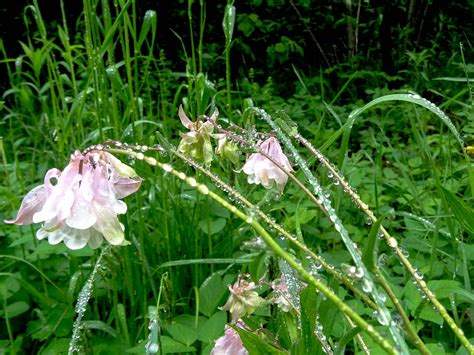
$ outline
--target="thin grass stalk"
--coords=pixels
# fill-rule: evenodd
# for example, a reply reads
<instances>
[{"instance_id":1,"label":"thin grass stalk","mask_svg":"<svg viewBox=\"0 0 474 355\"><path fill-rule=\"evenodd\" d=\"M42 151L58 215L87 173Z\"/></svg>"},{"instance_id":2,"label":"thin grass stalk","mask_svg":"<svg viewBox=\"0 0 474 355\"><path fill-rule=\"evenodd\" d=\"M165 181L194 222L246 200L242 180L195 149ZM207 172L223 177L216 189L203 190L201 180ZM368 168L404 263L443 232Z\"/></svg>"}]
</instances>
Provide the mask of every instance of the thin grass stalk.
<instances>
[{"instance_id":1,"label":"thin grass stalk","mask_svg":"<svg viewBox=\"0 0 474 355\"><path fill-rule=\"evenodd\" d=\"M396 354L397 352L390 344L373 326L368 323L339 298L332 290L322 283L312 275L296 260L279 246L262 226L258 222L255 218L242 212L235 206L231 204L218 195L211 191L207 186L197 182L195 178L187 176L185 173L175 170L171 165L162 163L155 158L146 156L142 153L131 152L118 149L107 149L110 153L125 154L133 157L138 160L143 160L149 165L158 167L166 173L170 173L198 191L201 195L208 196L235 215L254 228L254 229L263 239L273 252L287 262L300 276L300 277L313 286L327 297L342 312L348 315L354 323L371 336L373 340L389 354Z\"/></svg>"},{"instance_id":2,"label":"thin grass stalk","mask_svg":"<svg viewBox=\"0 0 474 355\"><path fill-rule=\"evenodd\" d=\"M369 355L371 354L370 349L365 342L360 333L357 333L356 336L355 335L357 341L361 347L362 351L367 355ZM356 326L352 320L346 315L344 315L344 316L346 320L352 328L355 328Z\"/></svg>"},{"instance_id":3,"label":"thin grass stalk","mask_svg":"<svg viewBox=\"0 0 474 355\"><path fill-rule=\"evenodd\" d=\"M380 231L387 243L395 253L400 260L402 264L412 276L414 280L439 313L450 327L461 342L470 353L474 353L474 347L465 336L463 331L458 327L445 308L438 300L435 295L428 287L426 283L423 279L423 275L414 268L411 263L398 246L397 240L389 234L387 230L382 226L380 226ZM363 202L358 194L354 192L352 188L331 164L327 160L322 153L313 147L309 141L308 141L298 133L294 136L299 142L309 149L312 154L317 157L320 162L339 182L342 188L347 192L354 202L370 219L373 223L377 223L377 218L366 203Z\"/></svg>"},{"instance_id":4,"label":"thin grass stalk","mask_svg":"<svg viewBox=\"0 0 474 355\"><path fill-rule=\"evenodd\" d=\"M193 0L188 0L188 8L187 12L189 25L189 31L191 47L192 67L193 73L192 71L192 76L195 77L197 73L196 59L195 50L194 38L193 23L192 8Z\"/></svg>"}]
</instances>

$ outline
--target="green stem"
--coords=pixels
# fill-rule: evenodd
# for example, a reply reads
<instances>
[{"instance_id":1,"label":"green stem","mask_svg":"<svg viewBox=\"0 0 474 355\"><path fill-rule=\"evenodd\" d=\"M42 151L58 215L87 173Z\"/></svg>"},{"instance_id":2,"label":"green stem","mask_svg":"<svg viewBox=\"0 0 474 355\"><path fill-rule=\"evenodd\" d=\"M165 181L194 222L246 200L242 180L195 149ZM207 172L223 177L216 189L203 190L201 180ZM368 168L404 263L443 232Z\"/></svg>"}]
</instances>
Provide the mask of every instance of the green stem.
<instances>
[{"instance_id":1,"label":"green stem","mask_svg":"<svg viewBox=\"0 0 474 355\"><path fill-rule=\"evenodd\" d=\"M263 227L259 224L257 220L251 216L247 215L215 193L209 190L207 186L197 182L195 178L189 177L182 172L175 170L171 165L162 163L152 157L146 157L143 153L129 152L116 149L108 149L109 152L130 155L139 160L143 160L151 166L155 166L179 178L202 194L208 196L225 208L254 228L254 229L262 238L275 254L287 262L300 276L303 280L312 285L323 294L332 302L333 302L340 311L346 314L355 324L372 337L373 340L385 350L388 354L396 354L396 351L384 337L345 303L329 288L313 276L296 260L291 255L281 248L278 244Z\"/></svg>"},{"instance_id":2,"label":"green stem","mask_svg":"<svg viewBox=\"0 0 474 355\"><path fill-rule=\"evenodd\" d=\"M465 336L463 331L457 326L455 322L448 313L446 309L438 300L433 292L428 287L426 283L423 279L423 275L419 274L405 255L401 251L395 238L391 236L385 228L381 225L380 230L387 243L398 257L403 266L406 268L420 288L453 331L461 342L471 354L474 354L474 347ZM350 185L345 180L331 165L320 151L316 149L304 138L300 135L296 133L295 138L301 143L309 149L311 153L317 157L321 164L325 166L330 172L339 182L341 186L349 195L357 206L370 218L373 223L377 223L377 218L366 203L363 202L358 194L354 192Z\"/></svg>"}]
</instances>

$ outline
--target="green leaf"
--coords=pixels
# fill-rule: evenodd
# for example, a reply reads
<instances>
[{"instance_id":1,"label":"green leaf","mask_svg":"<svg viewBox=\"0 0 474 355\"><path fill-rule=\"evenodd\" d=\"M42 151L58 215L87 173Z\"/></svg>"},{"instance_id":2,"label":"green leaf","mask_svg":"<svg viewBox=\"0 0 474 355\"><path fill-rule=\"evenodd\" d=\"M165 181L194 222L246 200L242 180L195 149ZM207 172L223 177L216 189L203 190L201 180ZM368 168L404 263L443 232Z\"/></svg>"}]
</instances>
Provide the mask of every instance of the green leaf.
<instances>
[{"instance_id":1,"label":"green leaf","mask_svg":"<svg viewBox=\"0 0 474 355\"><path fill-rule=\"evenodd\" d=\"M211 220L213 221L202 220L199 222L199 226L202 231L207 234L208 233L211 235L215 234L219 232L225 227L226 223L226 219L222 218L217 218L219 219Z\"/></svg>"},{"instance_id":2,"label":"green leaf","mask_svg":"<svg viewBox=\"0 0 474 355\"><path fill-rule=\"evenodd\" d=\"M0 317L4 318L9 317L7 318L12 318L22 314L29 310L30 307L28 303L22 301L18 301L7 305L6 310L4 309L0 309Z\"/></svg>"},{"instance_id":3,"label":"green leaf","mask_svg":"<svg viewBox=\"0 0 474 355\"><path fill-rule=\"evenodd\" d=\"M468 291L462 287L460 282L453 280L434 280L427 282L428 286L436 295L437 299L442 299L447 298L455 294L460 302L467 302L474 303L474 294Z\"/></svg>"},{"instance_id":4,"label":"green leaf","mask_svg":"<svg viewBox=\"0 0 474 355\"><path fill-rule=\"evenodd\" d=\"M161 338L162 352L166 354L170 353L191 352L196 350L195 348L191 346L187 346L167 336L162 336Z\"/></svg>"},{"instance_id":5,"label":"green leaf","mask_svg":"<svg viewBox=\"0 0 474 355\"><path fill-rule=\"evenodd\" d=\"M451 210L463 228L470 233L474 233L474 212L472 208L466 204L458 197L450 191L442 187L443 194Z\"/></svg>"},{"instance_id":6,"label":"green leaf","mask_svg":"<svg viewBox=\"0 0 474 355\"><path fill-rule=\"evenodd\" d=\"M354 327L349 330L338 342L338 347L337 345L335 352L334 350L334 355L343 355L345 350L345 346L362 330L358 327Z\"/></svg>"},{"instance_id":7,"label":"green leaf","mask_svg":"<svg viewBox=\"0 0 474 355\"><path fill-rule=\"evenodd\" d=\"M152 34L154 35L156 31L157 21L157 17L156 12L152 10L148 10L145 14L142 28L140 32L138 43L138 49L140 49L147 35L150 30L150 26L152 29Z\"/></svg>"},{"instance_id":8,"label":"green leaf","mask_svg":"<svg viewBox=\"0 0 474 355\"><path fill-rule=\"evenodd\" d=\"M244 346L247 350L250 355L273 354L286 354L285 352L271 345L266 342L259 336L253 333L249 332L237 327L233 327L238 333L241 339Z\"/></svg>"},{"instance_id":9,"label":"green leaf","mask_svg":"<svg viewBox=\"0 0 474 355\"><path fill-rule=\"evenodd\" d=\"M224 20L223 18L223 23L222 23L226 40L226 43L229 44L232 40L233 33L235 22L236 13L236 9L234 5L228 4L225 9Z\"/></svg>"},{"instance_id":10,"label":"green leaf","mask_svg":"<svg viewBox=\"0 0 474 355\"><path fill-rule=\"evenodd\" d=\"M203 315L209 316L215 312L223 297L227 291L227 286L223 282L220 275L217 273L213 273L209 278L204 281L199 290L199 310Z\"/></svg>"},{"instance_id":11,"label":"green leaf","mask_svg":"<svg viewBox=\"0 0 474 355\"><path fill-rule=\"evenodd\" d=\"M307 286L300 294L301 314L301 331L303 339L304 348L304 352L308 354L313 354L317 353L318 349L317 345L317 340L314 335L315 325L315 320L317 317L317 300L316 296L317 294L315 288L311 286Z\"/></svg>"},{"instance_id":12,"label":"green leaf","mask_svg":"<svg viewBox=\"0 0 474 355\"><path fill-rule=\"evenodd\" d=\"M55 355L60 354L67 353L69 346L70 339L68 338L60 338L56 339L53 339L48 345L48 346L41 351L41 355Z\"/></svg>"},{"instance_id":13,"label":"green leaf","mask_svg":"<svg viewBox=\"0 0 474 355\"><path fill-rule=\"evenodd\" d=\"M174 339L179 341L187 346L191 345L197 340L199 331L202 327L207 318L199 316L196 323L196 317L192 315L184 314L176 317L172 319L171 323L164 325L166 329Z\"/></svg>"},{"instance_id":14,"label":"green leaf","mask_svg":"<svg viewBox=\"0 0 474 355\"><path fill-rule=\"evenodd\" d=\"M227 313L222 311L218 311L212 315L200 329L198 336L198 340L206 343L210 343L222 335L225 325L227 321Z\"/></svg>"},{"instance_id":15,"label":"green leaf","mask_svg":"<svg viewBox=\"0 0 474 355\"><path fill-rule=\"evenodd\" d=\"M258 282L261 278L267 271L268 259L268 255L266 252L262 252L256 257L254 259L249 265L249 272L253 281Z\"/></svg>"},{"instance_id":16,"label":"green leaf","mask_svg":"<svg viewBox=\"0 0 474 355\"><path fill-rule=\"evenodd\" d=\"M381 226L385 216L380 217L372 226L369 234L367 240L367 244L365 249L363 255L362 259L368 270L374 271L376 268L375 259L374 261L375 253L375 243Z\"/></svg>"},{"instance_id":17,"label":"green leaf","mask_svg":"<svg viewBox=\"0 0 474 355\"><path fill-rule=\"evenodd\" d=\"M117 333L115 329L105 323L101 321L93 320L87 320L89 321L84 321L82 322L83 326L87 329L93 329L100 330L116 338L117 334Z\"/></svg>"}]
</instances>

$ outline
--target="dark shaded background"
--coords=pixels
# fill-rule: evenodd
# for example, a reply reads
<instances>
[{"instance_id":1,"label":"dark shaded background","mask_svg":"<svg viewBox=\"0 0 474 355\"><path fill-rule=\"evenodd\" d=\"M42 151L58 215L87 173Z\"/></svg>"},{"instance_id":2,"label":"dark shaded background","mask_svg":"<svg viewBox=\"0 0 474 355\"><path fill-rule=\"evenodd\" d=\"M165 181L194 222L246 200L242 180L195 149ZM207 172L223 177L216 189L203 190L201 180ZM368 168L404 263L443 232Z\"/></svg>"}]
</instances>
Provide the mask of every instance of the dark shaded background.
<instances>
[{"instance_id":1,"label":"dark shaded background","mask_svg":"<svg viewBox=\"0 0 474 355\"><path fill-rule=\"evenodd\" d=\"M407 66L406 51L419 52L426 48L434 49L438 55L433 59L442 63L459 50L459 43L464 41L467 61L471 60L474 29L474 1L416 0L379 0L361 3L359 23L358 51L354 53L348 46L347 18L349 14L355 19L358 5L355 1L350 12L343 1L257 1L236 1L238 20L235 27L232 54L232 66L234 77L245 76L251 68L264 79L268 76L278 76L279 81L294 80L294 75L290 63L302 69L309 75L318 75L320 67L326 68L348 64L352 70L381 70L390 75L395 75ZM157 38L157 51L163 49L168 59L180 67L173 69L182 71L184 64L181 44L171 29L178 33L189 48L189 31L187 17L187 1L137 0L138 24L142 21L145 12L150 9L156 11L158 23ZM26 41L26 28L23 17L24 9L31 2L22 1L2 1L0 8L0 35L4 43L8 57L13 58L21 54L20 40ZM226 1L206 1L206 30L204 38L204 51L211 54L205 65L205 71L220 73L224 64L215 54L222 55L224 47L222 21ZM285 63L277 61L269 55L269 49L281 40L282 36L290 38L304 50L304 54L291 53ZM38 0L43 17L53 34L58 23L62 23L60 0ZM82 1L64 1L67 19L71 37L83 35L74 32L81 24ZM244 15L256 13L265 26L255 29L249 37L237 28ZM195 35L197 39L199 20L199 1L193 3ZM35 25L31 25L29 30L36 31Z\"/></svg>"}]
</instances>

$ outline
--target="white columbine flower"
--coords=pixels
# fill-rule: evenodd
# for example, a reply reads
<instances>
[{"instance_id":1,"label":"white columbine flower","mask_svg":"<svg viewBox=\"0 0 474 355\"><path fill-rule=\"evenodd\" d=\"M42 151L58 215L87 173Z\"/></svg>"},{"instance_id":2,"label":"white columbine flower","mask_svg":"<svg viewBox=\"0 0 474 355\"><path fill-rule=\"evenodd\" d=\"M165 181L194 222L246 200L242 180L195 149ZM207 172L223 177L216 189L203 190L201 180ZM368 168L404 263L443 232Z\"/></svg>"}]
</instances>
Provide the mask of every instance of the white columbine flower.
<instances>
[{"instance_id":1,"label":"white columbine flower","mask_svg":"<svg viewBox=\"0 0 474 355\"><path fill-rule=\"evenodd\" d=\"M19 225L35 223L44 223L35 236L40 240L47 237L50 244L57 244L63 241L69 249L80 249L88 245L92 248L98 248L102 243L104 237L110 244L119 245L126 243L124 237L123 226L117 218L117 214L124 214L128 208L121 199L137 191L141 183L134 170L107 152L99 150L91 150L82 155L78 150L72 155L69 163L63 172L54 168L49 170L45 175L44 184L34 188L25 196L15 219L4 222Z\"/></svg>"},{"instance_id":2,"label":"white columbine flower","mask_svg":"<svg viewBox=\"0 0 474 355\"><path fill-rule=\"evenodd\" d=\"M253 153L247 160L242 170L248 175L248 182L251 184L261 184L266 188L271 188L274 181L277 185L279 191L282 192L288 179L288 175L269 159L260 153ZM293 171L288 159L284 154L276 138L270 137L259 146L259 149L265 153L279 164L288 172Z\"/></svg>"}]
</instances>

